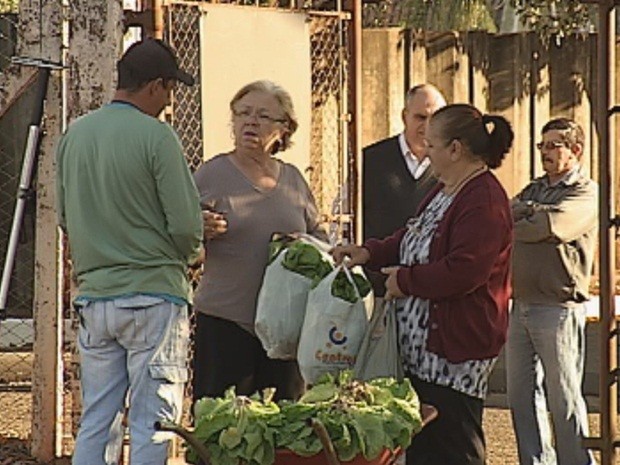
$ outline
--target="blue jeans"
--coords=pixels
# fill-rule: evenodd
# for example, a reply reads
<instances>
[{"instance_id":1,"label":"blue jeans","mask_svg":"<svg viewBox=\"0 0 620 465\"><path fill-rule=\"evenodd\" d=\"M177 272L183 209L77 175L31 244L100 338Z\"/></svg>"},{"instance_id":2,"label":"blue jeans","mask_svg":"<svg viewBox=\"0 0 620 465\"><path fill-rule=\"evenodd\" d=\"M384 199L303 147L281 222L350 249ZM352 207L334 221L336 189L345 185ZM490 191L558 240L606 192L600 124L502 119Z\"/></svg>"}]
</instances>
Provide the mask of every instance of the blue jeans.
<instances>
[{"instance_id":1,"label":"blue jeans","mask_svg":"<svg viewBox=\"0 0 620 465\"><path fill-rule=\"evenodd\" d=\"M122 418L127 403L129 407L128 416L130 435L130 464L135 465L162 465L166 464L169 433L156 432L153 425L157 421L179 421L182 411L184 387L188 374L186 362L189 336L189 326L186 306L181 307L157 297L137 295L129 298L89 302L79 308L80 326L78 343L81 359L82 415L73 457L72 465L110 465L118 463L123 437Z\"/></svg>"},{"instance_id":2,"label":"blue jeans","mask_svg":"<svg viewBox=\"0 0 620 465\"><path fill-rule=\"evenodd\" d=\"M585 305L568 308L538 305L530 305L515 301L511 311L506 349L508 402L510 406L517 442L520 465L585 465L595 463L591 454L581 446L582 437L588 436L587 408L581 389L584 370L585 344ZM548 406L552 416L555 441L555 451L548 415Z\"/></svg>"}]
</instances>

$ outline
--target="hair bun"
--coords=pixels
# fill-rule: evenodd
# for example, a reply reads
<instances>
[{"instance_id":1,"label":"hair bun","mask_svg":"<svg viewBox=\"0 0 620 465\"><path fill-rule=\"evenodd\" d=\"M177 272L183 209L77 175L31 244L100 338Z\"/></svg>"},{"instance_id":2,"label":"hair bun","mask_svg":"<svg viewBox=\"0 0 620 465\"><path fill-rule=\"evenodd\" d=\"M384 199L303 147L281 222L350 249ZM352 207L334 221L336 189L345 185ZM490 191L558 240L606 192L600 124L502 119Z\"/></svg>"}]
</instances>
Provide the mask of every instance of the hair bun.
<instances>
[{"instance_id":1,"label":"hair bun","mask_svg":"<svg viewBox=\"0 0 620 465\"><path fill-rule=\"evenodd\" d=\"M495 128L495 123L496 119L492 116L487 114L483 114L481 118L482 123L484 127L486 133L490 135L492 134ZM491 127L488 126L491 125Z\"/></svg>"}]
</instances>

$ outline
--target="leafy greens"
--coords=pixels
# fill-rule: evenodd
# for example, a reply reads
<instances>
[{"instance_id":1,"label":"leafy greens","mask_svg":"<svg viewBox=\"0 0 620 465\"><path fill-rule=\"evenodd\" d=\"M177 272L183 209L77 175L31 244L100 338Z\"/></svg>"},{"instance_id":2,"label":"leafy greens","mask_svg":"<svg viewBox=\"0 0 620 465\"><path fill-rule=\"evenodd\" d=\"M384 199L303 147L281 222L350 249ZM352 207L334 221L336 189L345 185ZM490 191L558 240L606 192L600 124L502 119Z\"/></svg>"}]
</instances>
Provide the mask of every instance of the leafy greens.
<instances>
[{"instance_id":1,"label":"leafy greens","mask_svg":"<svg viewBox=\"0 0 620 465\"><path fill-rule=\"evenodd\" d=\"M379 378L366 382L354 380L351 371L343 371L336 375L326 374L296 402L288 401L273 402L273 389L265 390L262 395L255 394L249 397L235 395L234 388L230 388L223 398L205 398L198 401L195 406L196 425L194 435L208 447L211 465L237 465L241 462L251 465L270 465L275 461L275 449L288 449L301 456L312 456L322 451L322 444L312 428L310 420L317 419L323 423L333 444L340 461L348 461L361 454L368 460L374 459L386 448L393 450L406 448L410 443L413 435L420 431L422 426L419 400L409 381L398 382L395 378ZM198 458L194 450L188 449L187 461L195 464Z\"/></svg>"}]
</instances>

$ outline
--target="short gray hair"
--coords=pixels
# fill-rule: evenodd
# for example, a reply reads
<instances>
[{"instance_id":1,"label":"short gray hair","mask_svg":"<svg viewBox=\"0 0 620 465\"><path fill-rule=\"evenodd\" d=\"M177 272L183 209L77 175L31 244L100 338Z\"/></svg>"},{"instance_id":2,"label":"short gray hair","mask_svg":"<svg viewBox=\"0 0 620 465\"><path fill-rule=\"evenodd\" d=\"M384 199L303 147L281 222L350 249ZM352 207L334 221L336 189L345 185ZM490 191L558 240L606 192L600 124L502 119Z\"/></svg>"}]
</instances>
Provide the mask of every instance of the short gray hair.
<instances>
[{"instance_id":1,"label":"short gray hair","mask_svg":"<svg viewBox=\"0 0 620 465\"><path fill-rule=\"evenodd\" d=\"M418 84L412 87L406 92L405 97L405 105L407 105L414 96L419 92L425 91L431 94L434 94L436 99L439 101L439 106L442 107L447 104L445 98L439 89L435 86L431 84L424 83L422 84Z\"/></svg>"},{"instance_id":2,"label":"short gray hair","mask_svg":"<svg viewBox=\"0 0 620 465\"><path fill-rule=\"evenodd\" d=\"M259 80L250 83L242 87L234 96L229 104L231 111L234 111L235 104L247 94L255 91L264 92L275 97L285 115L287 128L288 129L283 137L282 144L279 150L283 151L289 148L292 144L290 139L292 135L298 128L298 121L295 113L291 96L283 87L269 80Z\"/></svg>"}]
</instances>

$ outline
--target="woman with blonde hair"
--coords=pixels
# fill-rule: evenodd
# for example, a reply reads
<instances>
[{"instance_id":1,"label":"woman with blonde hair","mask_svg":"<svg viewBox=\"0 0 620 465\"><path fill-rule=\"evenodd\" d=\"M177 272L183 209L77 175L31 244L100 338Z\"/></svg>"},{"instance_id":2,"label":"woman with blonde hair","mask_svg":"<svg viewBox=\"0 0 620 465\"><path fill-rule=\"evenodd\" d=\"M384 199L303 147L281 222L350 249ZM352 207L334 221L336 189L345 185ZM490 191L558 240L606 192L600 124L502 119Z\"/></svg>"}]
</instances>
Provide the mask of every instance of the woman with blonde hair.
<instances>
[{"instance_id":1,"label":"woman with blonde hair","mask_svg":"<svg viewBox=\"0 0 620 465\"><path fill-rule=\"evenodd\" d=\"M204 218L206 259L203 274L195 296L196 321L193 388L195 400L205 396L221 396L229 386L236 386L236 393L247 395L267 387L276 387L276 398L296 399L303 391L303 383L296 361L270 360L254 332L254 324L257 297L268 258L268 245L273 232L288 233L301 232L321 235L314 198L305 180L297 168L274 157L291 146L291 138L298 126L291 97L283 88L270 81L255 81L241 88L230 102L234 147L230 152L217 155L202 165L195 174L195 181L200 192Z\"/></svg>"}]
</instances>

